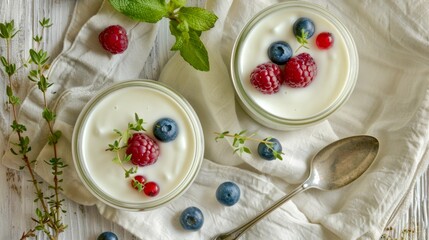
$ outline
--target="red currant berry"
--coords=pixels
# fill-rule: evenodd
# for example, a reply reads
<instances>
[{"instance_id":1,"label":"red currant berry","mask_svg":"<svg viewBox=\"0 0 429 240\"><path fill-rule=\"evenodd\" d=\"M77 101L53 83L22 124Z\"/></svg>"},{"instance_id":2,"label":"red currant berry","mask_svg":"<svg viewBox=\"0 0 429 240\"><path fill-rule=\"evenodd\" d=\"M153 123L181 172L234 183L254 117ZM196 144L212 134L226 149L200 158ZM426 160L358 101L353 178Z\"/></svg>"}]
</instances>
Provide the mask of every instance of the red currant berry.
<instances>
[{"instance_id":1,"label":"red currant berry","mask_svg":"<svg viewBox=\"0 0 429 240\"><path fill-rule=\"evenodd\" d=\"M131 186L135 189L141 191L143 188L144 183L145 185L146 179L145 177L141 175L138 175L134 177L131 181Z\"/></svg>"},{"instance_id":2,"label":"red currant berry","mask_svg":"<svg viewBox=\"0 0 429 240\"><path fill-rule=\"evenodd\" d=\"M334 39L332 34L328 32L323 32L319 34L318 35L316 38L316 45L317 45L319 49L328 49L332 47L334 42Z\"/></svg>"},{"instance_id":3,"label":"red currant berry","mask_svg":"<svg viewBox=\"0 0 429 240\"><path fill-rule=\"evenodd\" d=\"M146 195L152 197L156 196L159 192L160 189L159 188L158 184L152 181L149 181L151 182L147 182L144 186L144 188L143 190Z\"/></svg>"},{"instance_id":4,"label":"red currant berry","mask_svg":"<svg viewBox=\"0 0 429 240\"><path fill-rule=\"evenodd\" d=\"M122 26L117 25L113 25L104 29L99 35L99 41L104 49L113 54L116 54L124 52L127 49L128 45L128 39L126 31Z\"/></svg>"}]
</instances>

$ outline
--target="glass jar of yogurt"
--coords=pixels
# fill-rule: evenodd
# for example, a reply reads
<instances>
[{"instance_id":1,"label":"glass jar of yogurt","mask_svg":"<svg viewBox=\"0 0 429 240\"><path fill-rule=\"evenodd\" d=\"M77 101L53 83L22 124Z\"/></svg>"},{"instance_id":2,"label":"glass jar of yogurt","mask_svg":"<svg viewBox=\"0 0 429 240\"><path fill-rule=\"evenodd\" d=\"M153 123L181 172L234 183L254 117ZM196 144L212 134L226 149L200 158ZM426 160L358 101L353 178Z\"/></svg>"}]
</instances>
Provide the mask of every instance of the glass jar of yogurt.
<instances>
[{"instance_id":1,"label":"glass jar of yogurt","mask_svg":"<svg viewBox=\"0 0 429 240\"><path fill-rule=\"evenodd\" d=\"M282 130L289 130L303 127L317 123L326 118L342 106L351 94L356 83L359 63L357 50L353 39L350 33L341 21L319 6L311 3L300 1L289 1L273 5L261 11L246 24L238 36L232 50L230 71L237 98L245 111L256 121L270 128ZM302 52L310 53L317 65L317 75L308 86L300 88L292 88L283 84L278 92L274 94L263 94L253 87L250 82L250 74L258 65L270 61L267 54L267 50L270 44L277 41L287 41L296 55ZM313 20L315 27L315 35L308 40L307 48L301 48L296 52L300 45L293 33L293 23L302 16ZM334 37L334 44L329 50L319 50L315 43L316 35L322 32L330 32Z\"/></svg>"},{"instance_id":2,"label":"glass jar of yogurt","mask_svg":"<svg viewBox=\"0 0 429 240\"><path fill-rule=\"evenodd\" d=\"M135 211L149 210L163 205L175 199L186 191L196 177L202 163L204 148L204 140L200 121L190 104L174 90L156 81L148 80L134 80L113 85L102 91L92 98L83 109L77 120L73 134L72 145L73 158L76 169L83 183L92 194L100 200L109 205L119 209ZM135 113L144 120L143 128L147 129L144 133L153 138L153 129L156 121L165 117L173 119L177 124L179 130L177 136L173 141L167 142L157 141L160 149L160 155L154 164L138 168L136 175L143 175L147 180L156 182L159 186L160 192L155 196L151 197L134 189L131 185L131 177L125 179L125 172L119 164L112 161L115 156L115 152L107 151L108 145L113 143L119 137L113 130L125 131L129 123L135 123ZM130 163L125 163L127 169L134 166Z\"/></svg>"}]
</instances>

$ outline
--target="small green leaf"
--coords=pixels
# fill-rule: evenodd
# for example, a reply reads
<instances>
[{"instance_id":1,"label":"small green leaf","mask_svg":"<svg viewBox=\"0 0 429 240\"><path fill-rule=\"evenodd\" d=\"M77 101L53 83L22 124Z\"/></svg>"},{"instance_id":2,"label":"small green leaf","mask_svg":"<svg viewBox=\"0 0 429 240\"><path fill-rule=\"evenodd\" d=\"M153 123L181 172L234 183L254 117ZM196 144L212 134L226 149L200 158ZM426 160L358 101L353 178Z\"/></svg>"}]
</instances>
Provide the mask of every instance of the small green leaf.
<instances>
[{"instance_id":1,"label":"small green leaf","mask_svg":"<svg viewBox=\"0 0 429 240\"><path fill-rule=\"evenodd\" d=\"M137 173L138 167L131 167L130 169L125 171L125 178L131 177L129 176L136 173Z\"/></svg>"},{"instance_id":2,"label":"small green leaf","mask_svg":"<svg viewBox=\"0 0 429 240\"><path fill-rule=\"evenodd\" d=\"M42 41L43 37L38 35L37 35L33 37L33 40L38 43L40 43Z\"/></svg>"},{"instance_id":3,"label":"small green leaf","mask_svg":"<svg viewBox=\"0 0 429 240\"><path fill-rule=\"evenodd\" d=\"M14 155L18 155L18 153L16 153L16 151L12 148L10 148L11 153Z\"/></svg>"},{"instance_id":4,"label":"small green leaf","mask_svg":"<svg viewBox=\"0 0 429 240\"><path fill-rule=\"evenodd\" d=\"M7 59L3 56L1 56L0 59L3 65L4 67L5 65L5 67L9 65Z\"/></svg>"},{"instance_id":5,"label":"small green leaf","mask_svg":"<svg viewBox=\"0 0 429 240\"><path fill-rule=\"evenodd\" d=\"M184 41L183 44L179 50L181 55L184 59L187 62L196 69L202 71L209 71L210 69L209 62L208 53L202 41L200 40L199 35L196 31L190 29L189 33L189 37L190 37L188 41Z\"/></svg>"},{"instance_id":6,"label":"small green leaf","mask_svg":"<svg viewBox=\"0 0 429 240\"><path fill-rule=\"evenodd\" d=\"M35 212L37 217L39 218L39 219L43 217L42 211L38 208L36 208Z\"/></svg>"},{"instance_id":7,"label":"small green leaf","mask_svg":"<svg viewBox=\"0 0 429 240\"><path fill-rule=\"evenodd\" d=\"M114 157L112 161L115 163L116 163L120 164L121 162L119 158L118 157Z\"/></svg>"},{"instance_id":8,"label":"small green leaf","mask_svg":"<svg viewBox=\"0 0 429 240\"><path fill-rule=\"evenodd\" d=\"M108 0L111 4L116 10L129 17L135 20L140 21L151 23L155 23L164 17L167 17L169 13L167 5L164 0Z\"/></svg>"},{"instance_id":9,"label":"small green leaf","mask_svg":"<svg viewBox=\"0 0 429 240\"><path fill-rule=\"evenodd\" d=\"M248 147L244 147L242 148L245 153L251 154L251 151Z\"/></svg>"},{"instance_id":10,"label":"small green leaf","mask_svg":"<svg viewBox=\"0 0 429 240\"><path fill-rule=\"evenodd\" d=\"M176 9L178 9L184 6L185 6L186 2L186 0L170 0L168 3L168 10L169 12L173 12Z\"/></svg>"},{"instance_id":11,"label":"small green leaf","mask_svg":"<svg viewBox=\"0 0 429 240\"><path fill-rule=\"evenodd\" d=\"M298 34L296 37L296 39L300 45L296 50L295 52L298 52L299 49L303 47L308 49L308 45L307 47L308 41L307 42L308 36L308 32L303 29L301 30L301 34Z\"/></svg>"},{"instance_id":12,"label":"small green leaf","mask_svg":"<svg viewBox=\"0 0 429 240\"><path fill-rule=\"evenodd\" d=\"M178 12L178 18L183 21L187 23L189 26L191 28L198 31L205 31L209 30L214 27L215 23L216 22L218 18L216 15L209 11L205 9L196 7L182 7Z\"/></svg>"},{"instance_id":13,"label":"small green leaf","mask_svg":"<svg viewBox=\"0 0 429 240\"><path fill-rule=\"evenodd\" d=\"M40 58L38 54L34 49L30 49L29 52L31 60L36 64L38 64L39 61L40 63Z\"/></svg>"},{"instance_id":14,"label":"small green leaf","mask_svg":"<svg viewBox=\"0 0 429 240\"><path fill-rule=\"evenodd\" d=\"M186 33L189 32L189 26L186 20L184 20L180 22L177 26L177 30L183 34L186 32Z\"/></svg>"},{"instance_id":15,"label":"small green leaf","mask_svg":"<svg viewBox=\"0 0 429 240\"><path fill-rule=\"evenodd\" d=\"M8 97L9 97L13 96L13 92L12 88L8 85L6 91Z\"/></svg>"},{"instance_id":16,"label":"small green leaf","mask_svg":"<svg viewBox=\"0 0 429 240\"><path fill-rule=\"evenodd\" d=\"M14 25L14 21L12 20L13 21L2 23L0 23L0 38L6 39L10 40L11 39L17 34L19 30L16 30Z\"/></svg>"},{"instance_id":17,"label":"small green leaf","mask_svg":"<svg viewBox=\"0 0 429 240\"><path fill-rule=\"evenodd\" d=\"M127 163L125 162L130 162L131 160L132 154L129 154L128 156L127 154L122 162Z\"/></svg>"},{"instance_id":18,"label":"small green leaf","mask_svg":"<svg viewBox=\"0 0 429 240\"><path fill-rule=\"evenodd\" d=\"M50 121L54 121L56 117L56 114L48 108L44 108L44 109L42 113L43 118L47 121L50 122Z\"/></svg>"},{"instance_id":19,"label":"small green leaf","mask_svg":"<svg viewBox=\"0 0 429 240\"><path fill-rule=\"evenodd\" d=\"M169 28L172 35L175 36L176 40L176 41L172 47L171 50L174 51L180 50L183 46L185 42L189 40L189 33L187 32L181 32L178 28L178 22L174 20L170 20Z\"/></svg>"},{"instance_id":20,"label":"small green leaf","mask_svg":"<svg viewBox=\"0 0 429 240\"><path fill-rule=\"evenodd\" d=\"M15 75L16 69L16 64L7 64L9 65L5 66L5 71L8 75L9 77L13 75L14 73Z\"/></svg>"},{"instance_id":21,"label":"small green leaf","mask_svg":"<svg viewBox=\"0 0 429 240\"><path fill-rule=\"evenodd\" d=\"M39 21L39 23L42 27L47 28L51 27L53 24L51 23L49 18L43 18L43 19Z\"/></svg>"},{"instance_id":22,"label":"small green leaf","mask_svg":"<svg viewBox=\"0 0 429 240\"><path fill-rule=\"evenodd\" d=\"M48 144L51 145L57 144L62 134L63 133L59 130L56 131L52 134L48 136Z\"/></svg>"},{"instance_id":23,"label":"small green leaf","mask_svg":"<svg viewBox=\"0 0 429 240\"><path fill-rule=\"evenodd\" d=\"M142 183L134 179L132 179L132 186L137 189L138 192L141 192L143 190L144 186Z\"/></svg>"}]
</instances>

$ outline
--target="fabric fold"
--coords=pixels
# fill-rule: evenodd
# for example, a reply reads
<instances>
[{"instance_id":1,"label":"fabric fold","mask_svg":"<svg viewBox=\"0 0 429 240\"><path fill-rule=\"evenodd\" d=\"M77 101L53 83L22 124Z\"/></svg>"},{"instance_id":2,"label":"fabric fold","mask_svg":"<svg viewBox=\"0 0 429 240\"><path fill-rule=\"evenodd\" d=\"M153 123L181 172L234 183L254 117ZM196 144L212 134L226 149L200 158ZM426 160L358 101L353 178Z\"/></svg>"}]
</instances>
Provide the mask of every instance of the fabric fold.
<instances>
[{"instance_id":1,"label":"fabric fold","mask_svg":"<svg viewBox=\"0 0 429 240\"><path fill-rule=\"evenodd\" d=\"M158 29L158 24L137 23L113 10L108 1L78 0L71 24L65 37L63 51L53 62L49 78L54 84L48 98L57 113L55 127L64 133L59 146L62 158L69 165L64 174L64 194L72 200L84 205L96 205L103 216L119 224L141 239L208 239L247 221L299 184L307 177L311 159L318 150L337 139L352 135L367 134L377 137L380 142L379 156L367 173L350 185L334 191L324 192L313 189L296 196L246 233L245 239L375 239L380 236L385 226L409 205L409 194L417 179L428 167L429 117L429 22L423 20L429 13L429 3L419 0L408 3L393 1L387 3L325 0L312 1L336 15L350 30L358 47L360 66L358 82L353 94L341 109L326 120L308 128L286 132L273 130L262 126L250 118L242 109L236 99L229 73L231 50L237 35L248 19L264 8L278 2L269 0L207 1L207 8L215 12L219 18L214 28L201 36L209 53L211 71L197 72L176 53L162 69L159 79L185 96L195 110L202 124L206 146L205 159L198 177L186 193L166 206L147 212L126 212L109 207L92 196L81 183L74 168L71 153L72 132L79 113L92 96L102 89L114 83L138 78L153 47ZM283 143L284 161L263 161L256 156L256 143L249 143L253 154L234 155L230 140L215 142L215 132L246 130L260 138L275 137ZM23 103L19 117L28 128L34 144L30 158L42 161L51 156L51 149L47 144L40 106L41 97L36 89L32 89ZM108 55L98 43L98 33L108 26L118 24L127 29L130 45L123 55ZM238 204L226 209L215 201L214 192L220 183L228 180L237 182L242 190L242 196ZM187 206L199 206L205 215L205 228L196 232L183 231L178 222L179 213ZM18 169L21 160L7 152L2 159L4 165ZM36 172L49 183L50 170L38 163ZM9 142L17 140L12 136Z\"/></svg>"}]
</instances>

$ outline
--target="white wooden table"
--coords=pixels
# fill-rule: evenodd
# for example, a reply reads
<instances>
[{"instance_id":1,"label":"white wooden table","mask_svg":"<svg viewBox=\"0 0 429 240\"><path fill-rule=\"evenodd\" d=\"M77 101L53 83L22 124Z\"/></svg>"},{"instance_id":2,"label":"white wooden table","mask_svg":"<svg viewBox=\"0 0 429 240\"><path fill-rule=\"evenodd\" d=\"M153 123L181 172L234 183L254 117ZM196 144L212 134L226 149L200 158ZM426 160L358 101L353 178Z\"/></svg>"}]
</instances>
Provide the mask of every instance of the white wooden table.
<instances>
[{"instance_id":1,"label":"white wooden table","mask_svg":"<svg viewBox=\"0 0 429 240\"><path fill-rule=\"evenodd\" d=\"M33 32L38 29L37 21L45 17L51 18L54 25L47 33L45 48L53 58L60 53L65 32L70 21L76 0L0 0L0 22L14 20L17 27L21 30L13 45L13 53L26 52L31 48ZM19 239L22 233L33 226L32 218L36 206L33 202L34 197L32 184L26 181L30 178L27 173L8 169L0 163L0 240ZM81 240L95 239L102 231L114 231L122 240L138 239L119 226L101 217L95 207L82 206L70 201L66 200L65 207L68 211L65 217L65 222L69 227L60 239ZM398 239L403 228L409 228L414 229L415 224L419 225L421 231L426 232L422 236L429 237L427 225L427 219L422 224L422 211L428 211L427 186L427 172L416 185L414 200L407 214L400 217L389 233ZM174 40L169 33L168 24L165 20L159 29L156 44L145 67L144 73L141 77L152 79L157 79L162 68L172 54L169 50ZM5 101L5 82L2 78L0 89L2 100L0 120L1 133L0 140L4 142L0 146L0 155L7 151L5 144L7 137L10 133L10 118ZM23 80L19 87L19 95L24 96L30 86L25 76L21 76ZM188 0L188 5L203 6L202 1L194 0ZM3 41L0 45L0 55L5 55ZM416 238L403 238L406 239L419 239L416 232L411 232L410 236Z\"/></svg>"}]
</instances>

